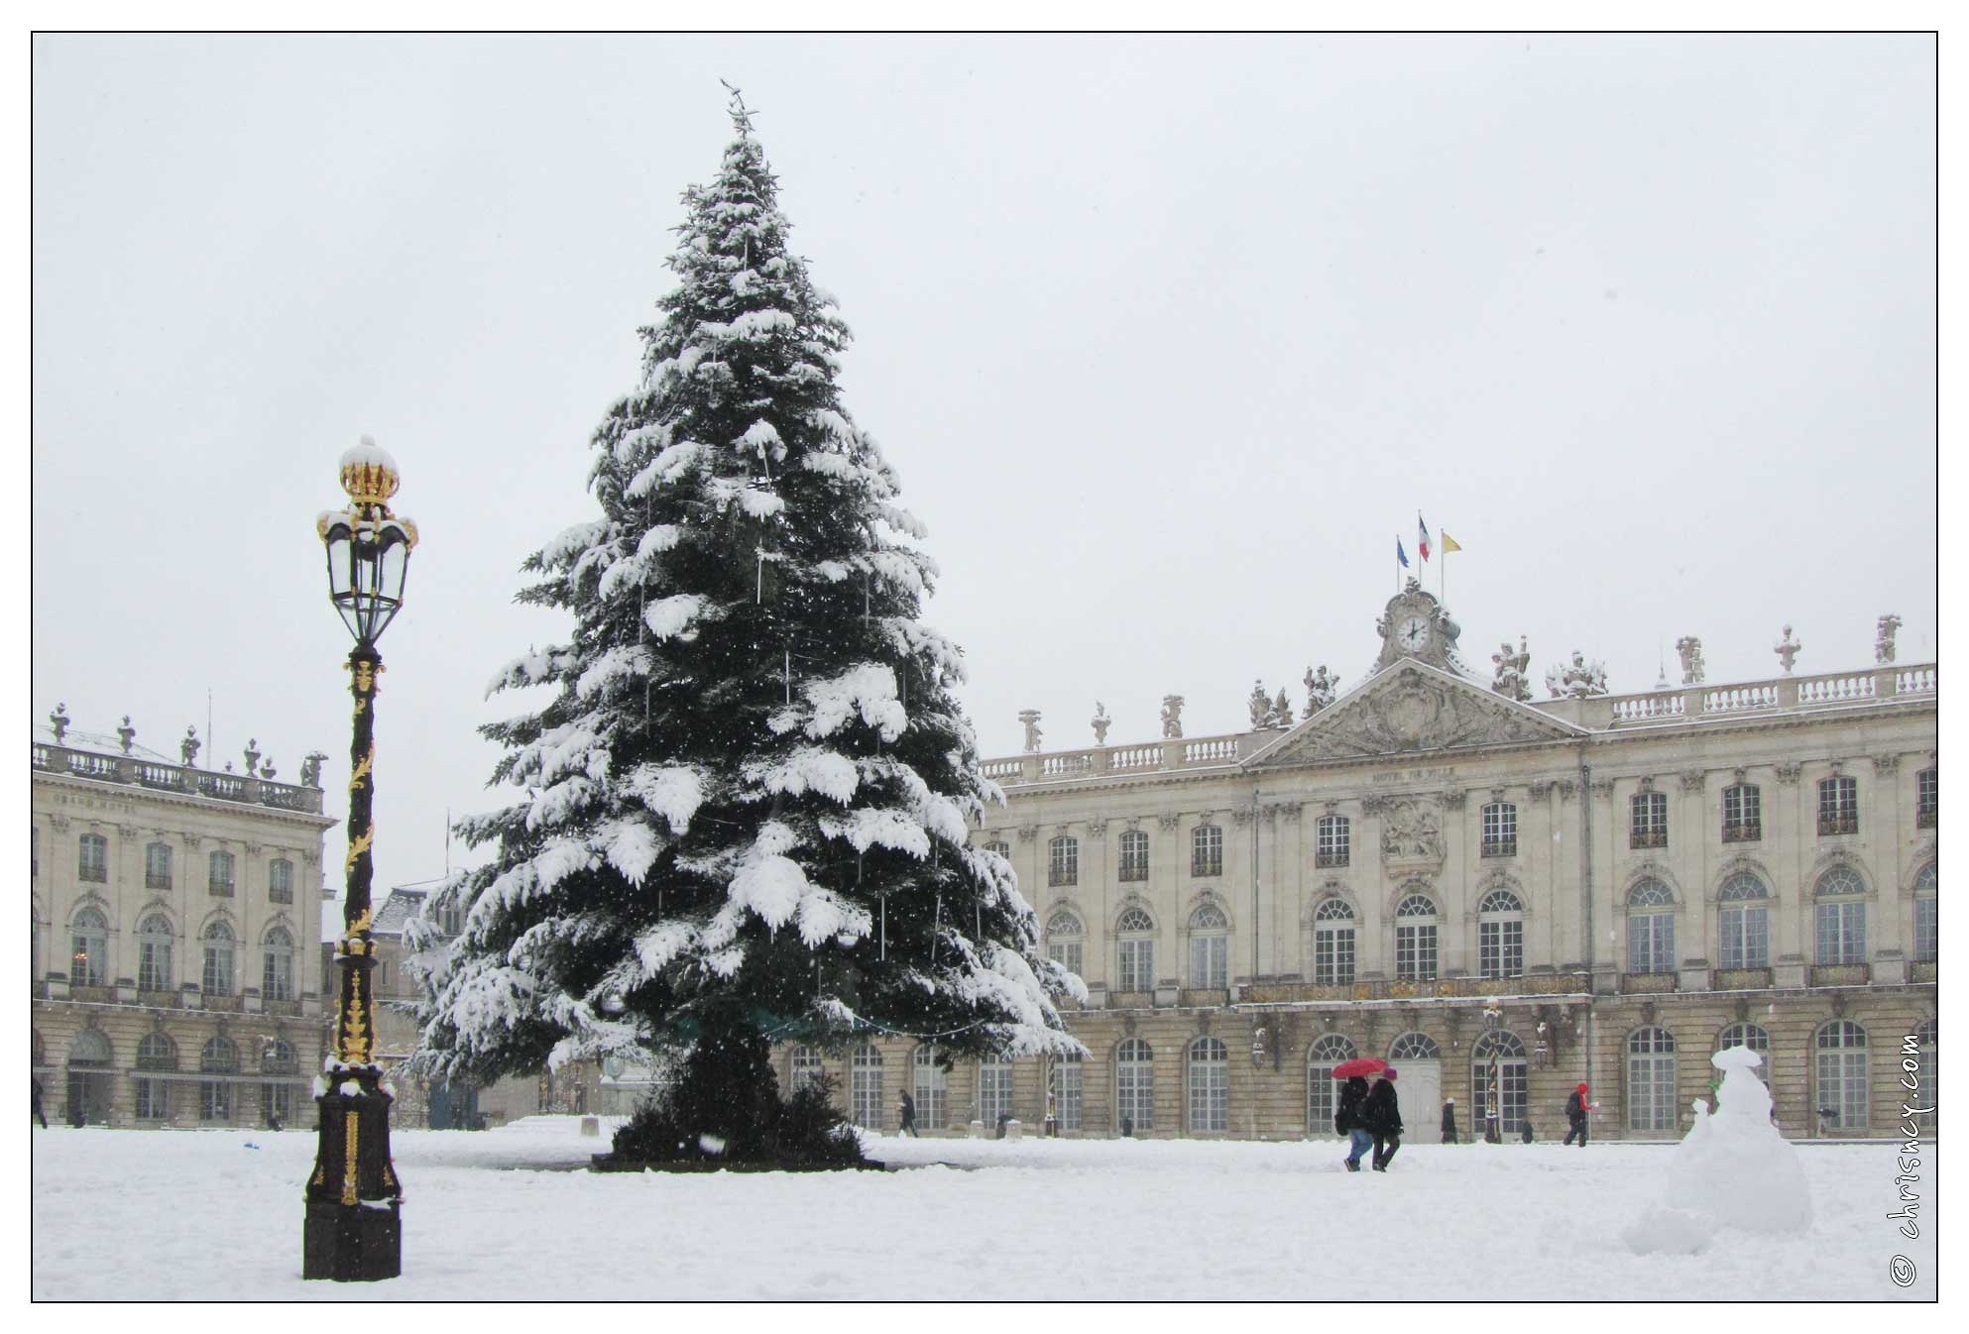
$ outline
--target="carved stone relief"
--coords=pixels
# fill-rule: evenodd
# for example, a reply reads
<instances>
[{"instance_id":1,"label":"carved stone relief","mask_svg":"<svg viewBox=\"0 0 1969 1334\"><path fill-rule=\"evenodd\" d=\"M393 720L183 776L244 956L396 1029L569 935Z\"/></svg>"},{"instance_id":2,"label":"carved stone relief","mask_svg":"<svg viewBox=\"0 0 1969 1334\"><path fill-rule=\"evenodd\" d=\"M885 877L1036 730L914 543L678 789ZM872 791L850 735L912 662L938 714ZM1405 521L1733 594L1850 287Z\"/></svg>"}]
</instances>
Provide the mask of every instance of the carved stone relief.
<instances>
[{"instance_id":1,"label":"carved stone relief","mask_svg":"<svg viewBox=\"0 0 1969 1334\"><path fill-rule=\"evenodd\" d=\"M1678 778L1679 790L1683 793L1698 793L1705 790L1706 782L1706 772L1699 770L1684 771Z\"/></svg>"},{"instance_id":2,"label":"carved stone relief","mask_svg":"<svg viewBox=\"0 0 1969 1334\"><path fill-rule=\"evenodd\" d=\"M1445 857L1441 817L1435 804L1426 800L1400 799L1395 801L1382 831L1382 851L1384 864L1407 866L1429 864L1439 868Z\"/></svg>"},{"instance_id":3,"label":"carved stone relief","mask_svg":"<svg viewBox=\"0 0 1969 1334\"><path fill-rule=\"evenodd\" d=\"M1370 694L1322 716L1322 725L1307 732L1303 744L1294 745L1293 755L1309 758L1341 758L1482 745L1557 739L1568 734L1559 725L1543 722L1500 700L1410 667L1402 670Z\"/></svg>"},{"instance_id":4,"label":"carved stone relief","mask_svg":"<svg viewBox=\"0 0 1969 1334\"><path fill-rule=\"evenodd\" d=\"M1900 761L1900 756L1896 754L1873 756L1872 762L1875 773L1881 775L1891 774L1897 772Z\"/></svg>"},{"instance_id":5,"label":"carved stone relief","mask_svg":"<svg viewBox=\"0 0 1969 1334\"><path fill-rule=\"evenodd\" d=\"M1179 813L1160 813L1156 817L1160 829L1166 832L1176 831L1180 823L1181 817Z\"/></svg>"},{"instance_id":6,"label":"carved stone relief","mask_svg":"<svg viewBox=\"0 0 1969 1334\"><path fill-rule=\"evenodd\" d=\"M1787 762L1774 765L1774 771L1779 783L1787 785L1796 785L1802 773L1802 763L1796 762Z\"/></svg>"}]
</instances>

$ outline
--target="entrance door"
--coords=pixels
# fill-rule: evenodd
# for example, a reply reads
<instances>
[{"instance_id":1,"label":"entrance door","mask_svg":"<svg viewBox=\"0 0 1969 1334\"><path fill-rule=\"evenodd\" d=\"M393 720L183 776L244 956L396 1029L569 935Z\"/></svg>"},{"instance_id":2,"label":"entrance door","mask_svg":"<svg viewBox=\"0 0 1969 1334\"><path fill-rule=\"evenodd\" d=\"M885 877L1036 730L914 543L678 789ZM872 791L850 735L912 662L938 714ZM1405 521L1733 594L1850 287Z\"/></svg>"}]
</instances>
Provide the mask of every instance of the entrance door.
<instances>
[{"instance_id":1,"label":"entrance door","mask_svg":"<svg viewBox=\"0 0 1969 1334\"><path fill-rule=\"evenodd\" d=\"M66 1112L71 1124L108 1124L113 1076L108 1072L79 1070L72 1067L68 1070Z\"/></svg>"},{"instance_id":2,"label":"entrance door","mask_svg":"<svg viewBox=\"0 0 1969 1334\"><path fill-rule=\"evenodd\" d=\"M1440 1120L1442 1103L1441 1061L1407 1060L1398 1064L1396 1085L1399 1106L1404 1127L1404 1142L1414 1144L1436 1144L1441 1142Z\"/></svg>"}]
</instances>

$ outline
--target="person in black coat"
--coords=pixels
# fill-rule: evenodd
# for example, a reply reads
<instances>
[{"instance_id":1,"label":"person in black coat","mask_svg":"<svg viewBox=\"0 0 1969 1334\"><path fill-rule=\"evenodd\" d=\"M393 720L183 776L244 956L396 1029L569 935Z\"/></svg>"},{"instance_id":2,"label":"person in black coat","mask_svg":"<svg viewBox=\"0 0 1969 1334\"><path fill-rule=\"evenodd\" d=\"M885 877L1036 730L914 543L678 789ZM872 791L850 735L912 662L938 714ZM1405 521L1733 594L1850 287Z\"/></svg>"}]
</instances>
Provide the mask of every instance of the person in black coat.
<instances>
[{"instance_id":1,"label":"person in black coat","mask_svg":"<svg viewBox=\"0 0 1969 1334\"><path fill-rule=\"evenodd\" d=\"M1383 1071L1381 1077L1375 1082L1362 1106L1362 1120L1373 1141L1373 1170L1384 1172L1400 1146L1400 1139L1403 1129L1395 1089L1396 1071L1392 1068Z\"/></svg>"},{"instance_id":2,"label":"person in black coat","mask_svg":"<svg viewBox=\"0 0 1969 1334\"><path fill-rule=\"evenodd\" d=\"M1453 1097L1444 1102L1441 1120L1441 1142L1445 1144L1456 1144L1458 1140L1458 1131L1455 1118L1455 1106Z\"/></svg>"},{"instance_id":3,"label":"person in black coat","mask_svg":"<svg viewBox=\"0 0 1969 1334\"><path fill-rule=\"evenodd\" d=\"M1571 1145L1576 1137L1582 1149L1586 1146L1588 1134L1588 1113L1592 1105L1589 1101L1589 1085L1582 1081L1568 1097L1565 1107L1569 1128L1564 1140L1564 1145Z\"/></svg>"},{"instance_id":4,"label":"person in black coat","mask_svg":"<svg viewBox=\"0 0 1969 1334\"><path fill-rule=\"evenodd\" d=\"M1366 1079L1357 1075L1347 1079L1341 1091L1334 1119L1335 1133L1349 1136L1350 1142L1350 1153L1344 1161L1348 1171L1358 1172L1361 1158L1373 1145L1373 1139L1362 1118L1362 1109L1370 1091Z\"/></svg>"},{"instance_id":5,"label":"person in black coat","mask_svg":"<svg viewBox=\"0 0 1969 1334\"><path fill-rule=\"evenodd\" d=\"M915 1125L915 1110L912 1096L905 1090L901 1092L898 1106L899 1118L899 1135L907 1134L913 1137L920 1137Z\"/></svg>"},{"instance_id":6,"label":"person in black coat","mask_svg":"<svg viewBox=\"0 0 1969 1334\"><path fill-rule=\"evenodd\" d=\"M37 1077L32 1081L32 1115L44 1130L48 1126L43 1109L43 1089Z\"/></svg>"}]
</instances>

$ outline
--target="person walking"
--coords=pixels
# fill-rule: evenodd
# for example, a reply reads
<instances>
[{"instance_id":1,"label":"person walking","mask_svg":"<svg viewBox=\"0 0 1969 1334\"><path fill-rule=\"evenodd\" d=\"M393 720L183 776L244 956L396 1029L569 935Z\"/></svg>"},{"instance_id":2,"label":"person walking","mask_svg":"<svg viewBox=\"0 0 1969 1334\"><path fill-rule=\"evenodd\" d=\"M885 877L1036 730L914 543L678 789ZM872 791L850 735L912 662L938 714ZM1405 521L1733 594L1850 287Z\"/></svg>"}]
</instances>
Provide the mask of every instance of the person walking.
<instances>
[{"instance_id":1,"label":"person walking","mask_svg":"<svg viewBox=\"0 0 1969 1334\"><path fill-rule=\"evenodd\" d=\"M1441 1142L1445 1144L1456 1144L1458 1140L1458 1132L1455 1117L1455 1106L1453 1097L1445 1100L1441 1120Z\"/></svg>"},{"instance_id":2,"label":"person walking","mask_svg":"<svg viewBox=\"0 0 1969 1334\"><path fill-rule=\"evenodd\" d=\"M1568 1097L1565 1107L1569 1128L1564 1140L1564 1145L1571 1145L1576 1135L1581 1148L1586 1147L1588 1136L1588 1113L1593 1105L1589 1103L1589 1085L1582 1081Z\"/></svg>"},{"instance_id":3,"label":"person walking","mask_svg":"<svg viewBox=\"0 0 1969 1334\"><path fill-rule=\"evenodd\" d=\"M1335 1114L1334 1123L1336 1133L1348 1136L1350 1140L1350 1152L1344 1160L1348 1172L1360 1171L1360 1157L1373 1146L1374 1141L1362 1118L1362 1109L1370 1091L1366 1078L1356 1075L1347 1079L1341 1091Z\"/></svg>"},{"instance_id":4,"label":"person walking","mask_svg":"<svg viewBox=\"0 0 1969 1334\"><path fill-rule=\"evenodd\" d=\"M1534 1142L1534 1128L1527 1117L1521 1120L1520 1129L1520 1138L1523 1143L1529 1144Z\"/></svg>"},{"instance_id":5,"label":"person walking","mask_svg":"<svg viewBox=\"0 0 1969 1334\"><path fill-rule=\"evenodd\" d=\"M1363 1105L1361 1117L1371 1135L1373 1144L1373 1170L1383 1173L1399 1149L1403 1128L1395 1090L1396 1070L1391 1068L1383 1071L1372 1087Z\"/></svg>"},{"instance_id":6,"label":"person walking","mask_svg":"<svg viewBox=\"0 0 1969 1334\"><path fill-rule=\"evenodd\" d=\"M920 1135L915 1126L915 1112L913 1099L908 1090L903 1090L900 1095L898 1106L899 1118L899 1136L904 1133L920 1139Z\"/></svg>"},{"instance_id":7,"label":"person walking","mask_svg":"<svg viewBox=\"0 0 1969 1334\"><path fill-rule=\"evenodd\" d=\"M43 1090L39 1079L35 1077L32 1081L32 1115L43 1129L48 1129L48 1124L43 1111Z\"/></svg>"}]
</instances>

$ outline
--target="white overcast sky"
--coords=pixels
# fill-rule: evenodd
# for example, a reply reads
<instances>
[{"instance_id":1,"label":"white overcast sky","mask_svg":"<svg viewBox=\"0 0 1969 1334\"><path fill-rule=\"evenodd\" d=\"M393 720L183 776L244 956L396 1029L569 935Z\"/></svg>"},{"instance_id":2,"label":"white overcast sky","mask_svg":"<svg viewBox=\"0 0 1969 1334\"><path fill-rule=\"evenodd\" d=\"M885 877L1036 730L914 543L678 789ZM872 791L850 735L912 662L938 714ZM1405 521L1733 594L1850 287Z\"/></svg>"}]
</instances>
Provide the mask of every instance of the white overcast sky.
<instances>
[{"instance_id":1,"label":"white overcast sky","mask_svg":"<svg viewBox=\"0 0 1969 1334\"><path fill-rule=\"evenodd\" d=\"M1711 682L1773 676L1781 625L1794 626L1801 674L1871 665L1876 617L1898 612L1903 662L1937 656L1936 46L1929 36L597 37L593 36L39 36L32 44L32 721L64 701L76 728L107 734L129 713L141 743L166 752L212 708L214 768L256 739L290 781L307 749L329 751L330 814L345 814L348 637L328 605L314 515L339 501L335 460L365 432L395 454L404 477L396 508L421 526L407 608L388 633L378 721L378 889L442 871L445 817L486 808L494 750L473 729L523 703L482 693L498 666L567 626L511 602L525 554L590 514L587 438L610 400L631 388L686 185L709 179L730 136L721 77L745 90L800 251L857 335L841 377L848 410L884 447L944 575L925 617L968 651L967 704L987 756L1019 748L1018 710L1041 708L1048 747L1085 744L1098 698L1120 743L1154 737L1161 696L1183 693L1190 736L1242 730L1253 677L1301 702L1309 663L1360 679L1418 511L1463 544L1447 574L1465 659L1486 683L1499 641L1528 635L1535 676L1575 648L1605 661L1616 692L1650 688L1681 634L1703 638Z\"/></svg>"}]
</instances>

